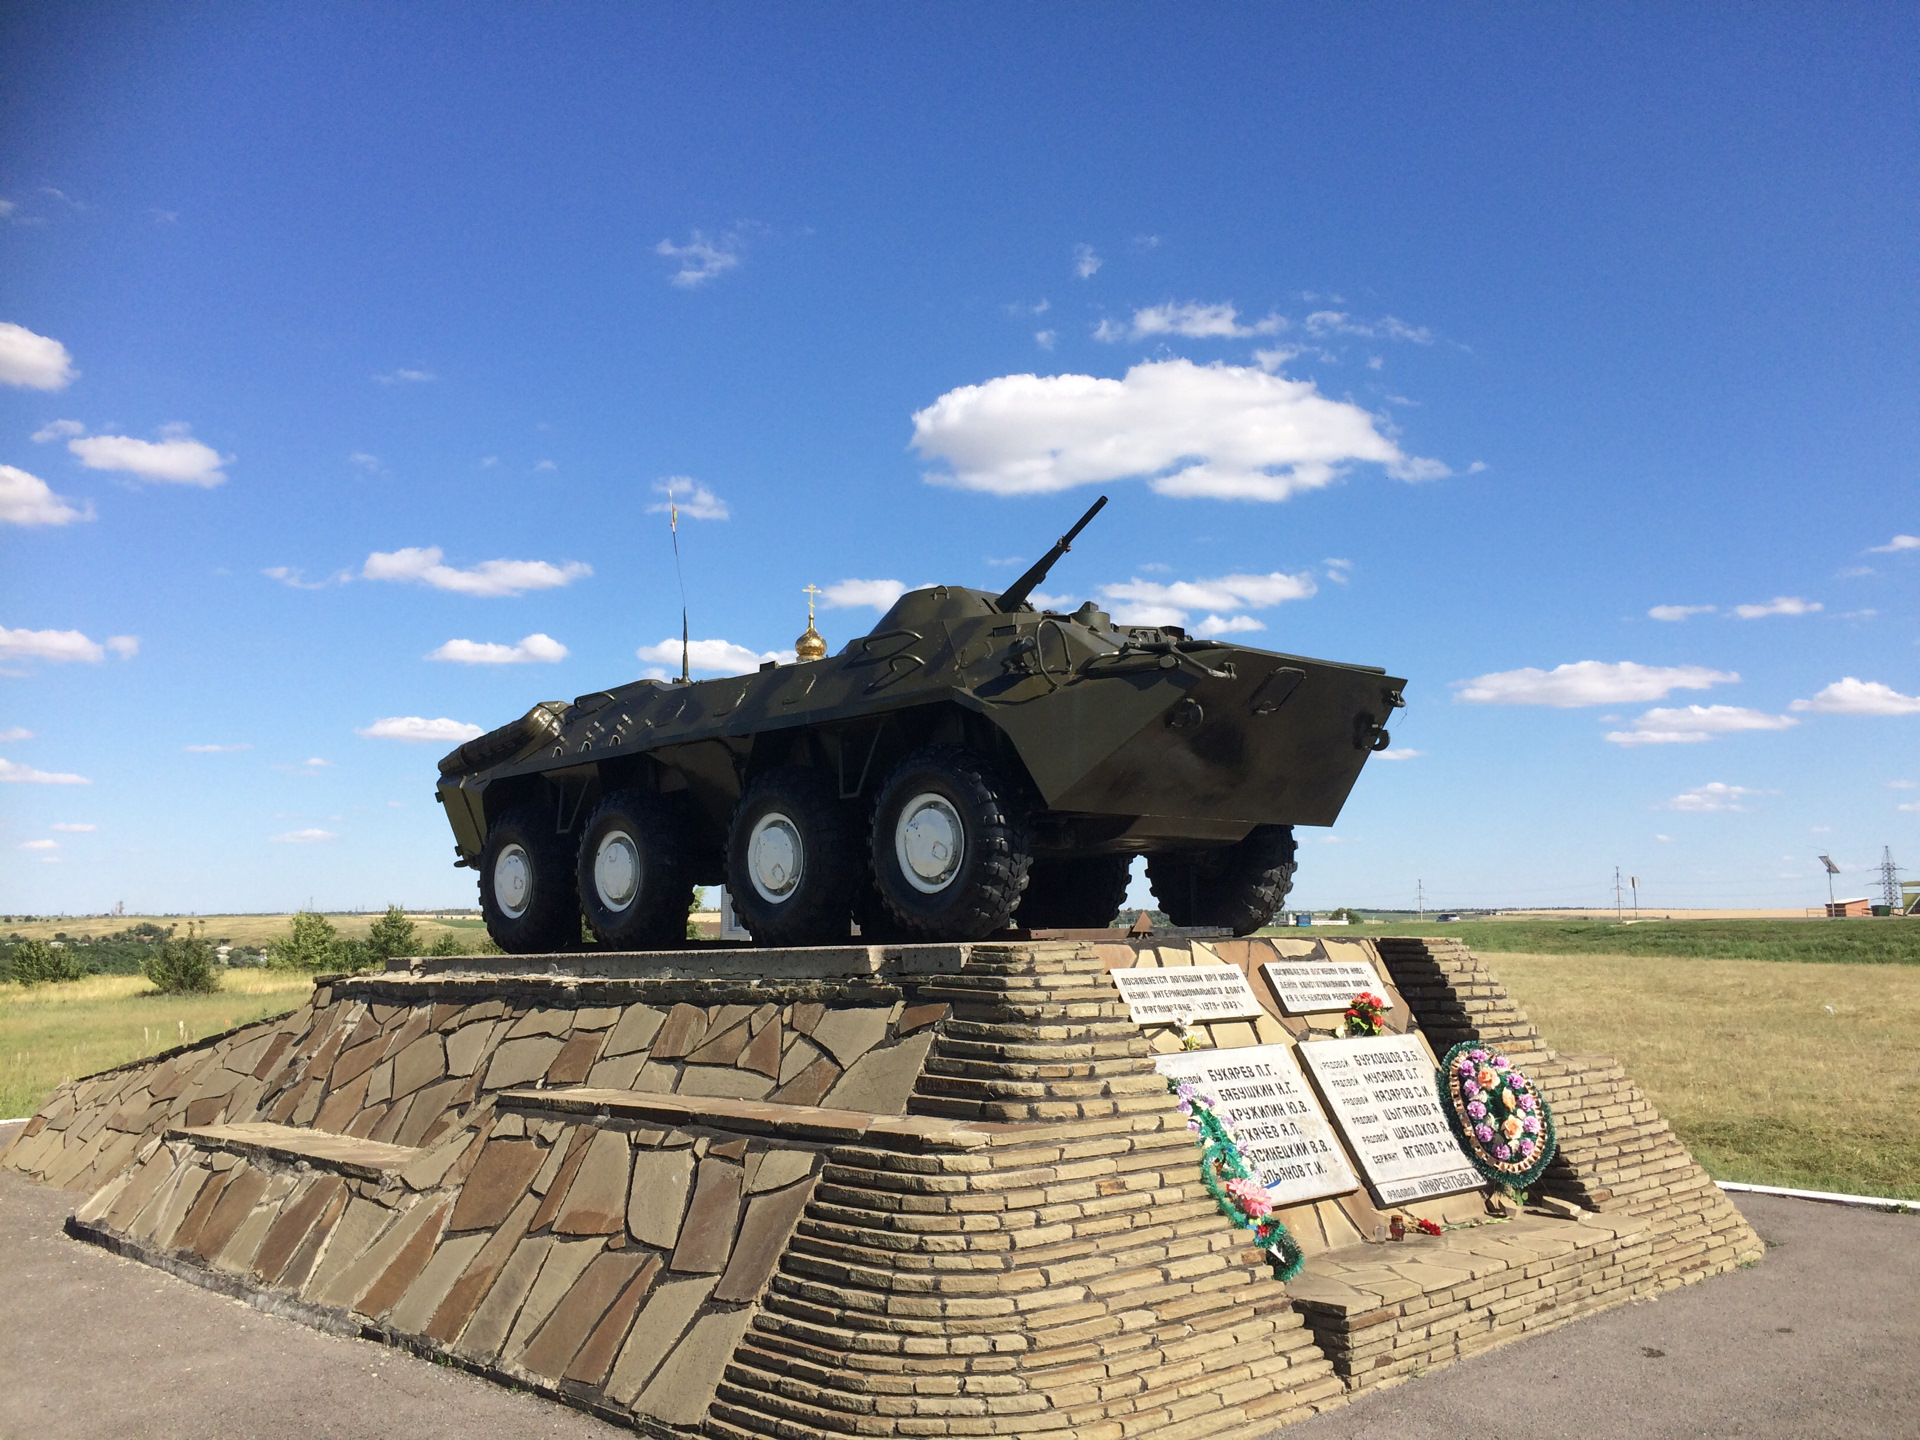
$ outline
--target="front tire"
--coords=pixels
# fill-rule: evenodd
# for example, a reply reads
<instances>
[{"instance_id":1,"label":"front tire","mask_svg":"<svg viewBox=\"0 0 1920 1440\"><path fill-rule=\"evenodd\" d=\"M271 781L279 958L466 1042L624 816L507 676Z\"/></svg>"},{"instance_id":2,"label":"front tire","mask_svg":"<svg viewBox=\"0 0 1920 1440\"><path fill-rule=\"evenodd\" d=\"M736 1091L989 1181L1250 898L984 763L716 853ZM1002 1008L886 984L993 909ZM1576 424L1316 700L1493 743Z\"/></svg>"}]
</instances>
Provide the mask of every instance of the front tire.
<instances>
[{"instance_id":1,"label":"front tire","mask_svg":"<svg viewBox=\"0 0 1920 1440\"><path fill-rule=\"evenodd\" d=\"M1147 863L1148 878L1160 908L1176 926L1225 927L1237 935L1246 935L1270 923L1291 889L1296 866L1296 846L1291 826L1258 826L1235 845L1149 856Z\"/></svg>"},{"instance_id":2,"label":"front tire","mask_svg":"<svg viewBox=\"0 0 1920 1440\"><path fill-rule=\"evenodd\" d=\"M596 808L584 832L576 861L575 878L580 908L591 931L604 947L623 950L683 947L693 886L687 874L683 828L668 801L649 792L629 790L608 794Z\"/></svg>"},{"instance_id":3,"label":"front tire","mask_svg":"<svg viewBox=\"0 0 1920 1440\"><path fill-rule=\"evenodd\" d=\"M579 940L579 909L572 876L572 857L565 838L554 833L553 824L543 807L529 806L506 812L491 825L481 852L479 886L482 911L489 935L509 954L550 953L577 948Z\"/></svg>"},{"instance_id":4,"label":"front tire","mask_svg":"<svg viewBox=\"0 0 1920 1440\"><path fill-rule=\"evenodd\" d=\"M1031 859L1025 817L1015 803L1013 787L980 757L958 746L930 746L907 756L883 785L874 809L871 840L874 883L883 907L900 928L917 940L980 941L1007 928L1025 890Z\"/></svg>"},{"instance_id":5,"label":"front tire","mask_svg":"<svg viewBox=\"0 0 1920 1440\"><path fill-rule=\"evenodd\" d=\"M1077 859L1036 859L1032 864L1026 889L1015 917L1015 923L1024 928L1096 929L1110 927L1125 898L1130 879L1131 855L1098 855Z\"/></svg>"},{"instance_id":6,"label":"front tire","mask_svg":"<svg viewBox=\"0 0 1920 1440\"><path fill-rule=\"evenodd\" d=\"M727 880L736 915L758 945L797 946L850 943L850 918L862 880L855 822L833 785L820 772L800 767L784 767L763 773L749 783L733 816L728 843Z\"/></svg>"}]
</instances>

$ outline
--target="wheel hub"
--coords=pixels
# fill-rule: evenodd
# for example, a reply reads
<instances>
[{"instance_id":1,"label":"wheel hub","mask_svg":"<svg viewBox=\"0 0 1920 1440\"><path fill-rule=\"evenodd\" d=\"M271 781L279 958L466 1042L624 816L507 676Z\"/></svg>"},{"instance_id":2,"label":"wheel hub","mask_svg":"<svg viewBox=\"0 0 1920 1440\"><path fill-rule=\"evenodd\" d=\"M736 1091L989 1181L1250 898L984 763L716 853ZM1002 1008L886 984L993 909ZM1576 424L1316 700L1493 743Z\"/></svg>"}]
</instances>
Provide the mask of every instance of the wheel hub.
<instances>
[{"instance_id":1,"label":"wheel hub","mask_svg":"<svg viewBox=\"0 0 1920 1440\"><path fill-rule=\"evenodd\" d=\"M894 838L896 857L906 881L923 893L934 894L949 886L964 862L964 827L955 808L944 796L929 792L914 796L901 810Z\"/></svg>"},{"instance_id":2,"label":"wheel hub","mask_svg":"<svg viewBox=\"0 0 1920 1440\"><path fill-rule=\"evenodd\" d=\"M602 837L596 851L593 870L594 884L601 904L610 911L622 911L632 904L639 887L641 865L638 847L632 836L623 831L613 831Z\"/></svg>"},{"instance_id":3,"label":"wheel hub","mask_svg":"<svg viewBox=\"0 0 1920 1440\"><path fill-rule=\"evenodd\" d=\"M789 898L800 884L805 868L804 847L798 827L789 816L772 811L756 822L749 835L746 860L749 880L760 896L769 903L778 904Z\"/></svg>"},{"instance_id":4,"label":"wheel hub","mask_svg":"<svg viewBox=\"0 0 1920 1440\"><path fill-rule=\"evenodd\" d=\"M516 843L505 846L496 858L493 870L493 886L495 903L507 918L517 919L524 915L532 898L533 878L531 858L523 846Z\"/></svg>"}]
</instances>

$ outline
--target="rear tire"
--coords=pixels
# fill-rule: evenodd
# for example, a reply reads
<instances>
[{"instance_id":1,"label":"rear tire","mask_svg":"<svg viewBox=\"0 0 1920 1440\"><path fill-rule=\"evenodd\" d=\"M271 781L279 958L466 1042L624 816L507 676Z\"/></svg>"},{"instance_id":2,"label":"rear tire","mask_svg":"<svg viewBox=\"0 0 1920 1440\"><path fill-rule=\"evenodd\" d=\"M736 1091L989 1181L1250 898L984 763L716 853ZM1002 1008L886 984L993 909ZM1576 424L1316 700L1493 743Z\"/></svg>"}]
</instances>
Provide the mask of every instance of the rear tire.
<instances>
[{"instance_id":1,"label":"rear tire","mask_svg":"<svg viewBox=\"0 0 1920 1440\"><path fill-rule=\"evenodd\" d=\"M1258 826L1234 846L1149 856L1147 863L1148 878L1160 908L1175 926L1225 927L1237 935L1249 934L1272 921L1291 889L1296 866L1296 847L1291 826Z\"/></svg>"},{"instance_id":2,"label":"rear tire","mask_svg":"<svg viewBox=\"0 0 1920 1440\"><path fill-rule=\"evenodd\" d=\"M974 941L1007 929L1024 891L1031 861L1025 816L1015 803L1013 786L982 758L959 746L930 746L911 754L896 767L881 790L872 816L871 847L874 883L883 908L899 928L916 940Z\"/></svg>"},{"instance_id":3,"label":"rear tire","mask_svg":"<svg viewBox=\"0 0 1920 1440\"><path fill-rule=\"evenodd\" d=\"M584 831L576 860L574 876L581 913L601 946L618 950L677 948L684 946L693 885L687 873L683 827L669 801L646 791L626 790L607 795L596 808Z\"/></svg>"},{"instance_id":4,"label":"rear tire","mask_svg":"<svg viewBox=\"0 0 1920 1440\"><path fill-rule=\"evenodd\" d=\"M482 910L489 935L509 954L550 953L578 949L580 914L572 876L572 856L566 838L554 833L552 819L543 806L526 806L504 813L490 827L481 853L479 887Z\"/></svg>"},{"instance_id":5,"label":"rear tire","mask_svg":"<svg viewBox=\"0 0 1920 1440\"><path fill-rule=\"evenodd\" d=\"M733 816L728 842L727 885L739 921L761 945L801 946L850 943L850 917L863 879L855 818L822 773L801 767L785 767L765 772L749 783Z\"/></svg>"},{"instance_id":6,"label":"rear tire","mask_svg":"<svg viewBox=\"0 0 1920 1440\"><path fill-rule=\"evenodd\" d=\"M1132 856L1122 854L1070 859L1036 859L1032 864L1026 889L1014 921L1023 928L1093 929L1110 927L1127 894Z\"/></svg>"}]
</instances>

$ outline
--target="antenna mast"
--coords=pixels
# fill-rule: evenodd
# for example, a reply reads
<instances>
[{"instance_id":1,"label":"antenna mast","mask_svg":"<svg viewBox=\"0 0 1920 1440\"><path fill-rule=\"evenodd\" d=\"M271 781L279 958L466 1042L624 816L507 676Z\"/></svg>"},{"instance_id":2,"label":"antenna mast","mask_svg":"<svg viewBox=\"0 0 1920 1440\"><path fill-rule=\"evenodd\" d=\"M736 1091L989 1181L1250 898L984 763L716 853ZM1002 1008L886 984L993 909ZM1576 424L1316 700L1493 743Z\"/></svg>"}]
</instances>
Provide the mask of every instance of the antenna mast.
<instances>
[{"instance_id":1,"label":"antenna mast","mask_svg":"<svg viewBox=\"0 0 1920 1440\"><path fill-rule=\"evenodd\" d=\"M670 483L669 492L670 531L678 584L682 600L683 620L682 653L682 670L679 680L682 684L690 683L689 662L689 636L688 613L684 580L677 543L677 501Z\"/></svg>"}]
</instances>

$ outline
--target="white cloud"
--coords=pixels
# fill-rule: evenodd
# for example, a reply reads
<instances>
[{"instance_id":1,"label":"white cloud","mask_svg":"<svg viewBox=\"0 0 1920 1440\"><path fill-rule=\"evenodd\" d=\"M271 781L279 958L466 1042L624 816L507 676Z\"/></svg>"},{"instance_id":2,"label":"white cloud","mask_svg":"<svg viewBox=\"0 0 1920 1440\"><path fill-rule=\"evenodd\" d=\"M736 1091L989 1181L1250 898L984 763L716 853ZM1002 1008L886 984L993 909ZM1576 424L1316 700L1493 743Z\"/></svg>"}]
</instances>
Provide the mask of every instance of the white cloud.
<instances>
[{"instance_id":1,"label":"white cloud","mask_svg":"<svg viewBox=\"0 0 1920 1440\"><path fill-rule=\"evenodd\" d=\"M436 589L483 597L514 596L526 591L560 587L593 573L590 566L582 562L565 562L557 566L549 562L499 559L486 561L464 570L442 564L443 552L437 547L407 547L393 552L372 552L363 566L362 575L367 579L424 583Z\"/></svg>"},{"instance_id":2,"label":"white cloud","mask_svg":"<svg viewBox=\"0 0 1920 1440\"><path fill-rule=\"evenodd\" d=\"M222 484L227 478L220 466L232 463L234 456L222 457L215 449L191 437L188 425L176 423L161 427L161 440L149 441L121 435L99 435L70 439L67 447L87 468L122 472L150 481L193 485L209 488Z\"/></svg>"},{"instance_id":3,"label":"white cloud","mask_svg":"<svg viewBox=\"0 0 1920 1440\"><path fill-rule=\"evenodd\" d=\"M92 503L87 501L84 509L76 508L70 501L53 493L47 483L28 472L10 465L0 464L0 523L28 527L65 525L77 520L95 519Z\"/></svg>"},{"instance_id":4,"label":"white cloud","mask_svg":"<svg viewBox=\"0 0 1920 1440\"><path fill-rule=\"evenodd\" d=\"M1714 685L1738 682L1738 674L1696 666L1656 667L1627 662L1588 661L1562 664L1550 672L1531 667L1452 682L1456 702L1519 705L1547 705L1561 708L1661 700L1675 689L1705 690Z\"/></svg>"},{"instance_id":5,"label":"white cloud","mask_svg":"<svg viewBox=\"0 0 1920 1440\"><path fill-rule=\"evenodd\" d=\"M1666 843L1673 843L1673 837L1664 834L1656 833L1655 840Z\"/></svg>"},{"instance_id":6,"label":"white cloud","mask_svg":"<svg viewBox=\"0 0 1920 1440\"><path fill-rule=\"evenodd\" d=\"M57 440L85 434L85 426L79 421L67 419L57 419L47 423L33 433L29 438L35 443L47 443Z\"/></svg>"},{"instance_id":7,"label":"white cloud","mask_svg":"<svg viewBox=\"0 0 1920 1440\"><path fill-rule=\"evenodd\" d=\"M351 452L347 458L349 464L368 473L378 473L381 469L381 463L378 457L368 452Z\"/></svg>"},{"instance_id":8,"label":"white cloud","mask_svg":"<svg viewBox=\"0 0 1920 1440\"><path fill-rule=\"evenodd\" d=\"M42 390L61 390L78 376L68 352L59 341L36 333L18 324L0 322L0 384Z\"/></svg>"},{"instance_id":9,"label":"white cloud","mask_svg":"<svg viewBox=\"0 0 1920 1440\"><path fill-rule=\"evenodd\" d=\"M1038 610L1065 613L1076 608L1077 596L1065 593L1055 594L1035 589L1029 596L1029 602Z\"/></svg>"},{"instance_id":10,"label":"white cloud","mask_svg":"<svg viewBox=\"0 0 1920 1440\"><path fill-rule=\"evenodd\" d=\"M1379 752L1377 757L1384 760L1400 761L1425 756L1427 752L1412 748L1395 747Z\"/></svg>"},{"instance_id":11,"label":"white cloud","mask_svg":"<svg viewBox=\"0 0 1920 1440\"><path fill-rule=\"evenodd\" d=\"M1377 463L1398 479L1421 480L1451 473L1441 462L1408 456L1376 429L1375 418L1359 406L1322 397L1311 382L1293 380L1258 369L1175 359L1137 364L1119 381L1086 375L1010 375L951 390L914 415L913 445L926 460L947 462L951 473L928 474L928 480L1001 495L1045 493L1132 477L1147 478L1155 491L1169 496L1275 501L1332 483L1350 461Z\"/></svg>"},{"instance_id":12,"label":"white cloud","mask_svg":"<svg viewBox=\"0 0 1920 1440\"><path fill-rule=\"evenodd\" d=\"M1652 619L1668 622L1681 622L1693 615L1715 613L1716 607L1712 605L1658 605L1649 609L1647 613Z\"/></svg>"},{"instance_id":13,"label":"white cloud","mask_svg":"<svg viewBox=\"0 0 1920 1440\"><path fill-rule=\"evenodd\" d=\"M423 368L401 368L390 372L373 376L375 382L384 385L416 384L433 382L438 378L434 373Z\"/></svg>"},{"instance_id":14,"label":"white cloud","mask_svg":"<svg viewBox=\"0 0 1920 1440\"><path fill-rule=\"evenodd\" d=\"M443 717L432 719L413 716L379 718L366 728L356 728L356 733L367 738L389 739L412 743L459 744L485 733L480 726Z\"/></svg>"},{"instance_id":15,"label":"white cloud","mask_svg":"<svg viewBox=\"0 0 1920 1440\"><path fill-rule=\"evenodd\" d=\"M1325 310L1309 314L1303 324L1309 333L1317 337L1339 334L1368 338L1398 339L1424 345L1433 343L1433 334L1428 328L1411 326L1390 315L1375 321L1361 321L1344 312Z\"/></svg>"},{"instance_id":16,"label":"white cloud","mask_svg":"<svg viewBox=\"0 0 1920 1440\"><path fill-rule=\"evenodd\" d=\"M1230 633L1261 631L1266 628L1265 624L1251 616L1243 614L1226 617L1209 613L1193 627L1193 634L1205 638L1211 638Z\"/></svg>"},{"instance_id":17,"label":"white cloud","mask_svg":"<svg viewBox=\"0 0 1920 1440\"><path fill-rule=\"evenodd\" d=\"M98 829L97 825L92 823L55 823L50 826L53 831L65 833L93 833Z\"/></svg>"},{"instance_id":18,"label":"white cloud","mask_svg":"<svg viewBox=\"0 0 1920 1440\"><path fill-rule=\"evenodd\" d=\"M318 828L308 828L268 837L272 843L299 844L324 843L339 838L337 834Z\"/></svg>"},{"instance_id":19,"label":"white cloud","mask_svg":"<svg viewBox=\"0 0 1920 1440\"><path fill-rule=\"evenodd\" d=\"M557 471L557 463L550 459L542 459L533 466L534 472L552 472Z\"/></svg>"},{"instance_id":20,"label":"white cloud","mask_svg":"<svg viewBox=\"0 0 1920 1440\"><path fill-rule=\"evenodd\" d=\"M709 242L700 230L694 229L686 245L678 246L663 238L655 247L655 253L678 261L680 267L670 278L671 283L682 288L696 288L739 264L737 233L720 236L717 242Z\"/></svg>"},{"instance_id":21,"label":"white cloud","mask_svg":"<svg viewBox=\"0 0 1920 1440\"><path fill-rule=\"evenodd\" d=\"M823 608L848 608L869 607L883 612L891 607L908 588L903 582L890 579L845 579L826 586L820 599Z\"/></svg>"},{"instance_id":22,"label":"white cloud","mask_svg":"<svg viewBox=\"0 0 1920 1440\"><path fill-rule=\"evenodd\" d=\"M1235 574L1202 580L1164 583L1134 579L1124 583L1100 587L1103 595L1112 603L1116 623L1142 626L1185 625L1192 610L1210 611L1194 628L1196 635L1207 636L1264 629L1263 623L1245 614L1226 616L1218 613L1267 608L1287 601L1310 598L1318 591L1310 572L1292 575L1276 572L1266 575Z\"/></svg>"},{"instance_id":23,"label":"white cloud","mask_svg":"<svg viewBox=\"0 0 1920 1440\"><path fill-rule=\"evenodd\" d=\"M183 747L185 753L206 754L229 753L251 750L253 747L251 743L236 743L234 744L194 744Z\"/></svg>"},{"instance_id":24,"label":"white cloud","mask_svg":"<svg viewBox=\"0 0 1920 1440\"><path fill-rule=\"evenodd\" d=\"M317 590L335 585L349 583L354 577L350 570L337 571L331 576L321 581L308 581L304 579L304 572L298 568L285 566L274 566L262 570L262 575L276 580L292 588L304 590Z\"/></svg>"},{"instance_id":25,"label":"white cloud","mask_svg":"<svg viewBox=\"0 0 1920 1440\"><path fill-rule=\"evenodd\" d=\"M33 658L59 663L72 662L99 663L108 649L126 659L138 652L137 637L123 636L110 637L103 643L96 643L79 631L8 629L0 626L0 660Z\"/></svg>"},{"instance_id":26,"label":"white cloud","mask_svg":"<svg viewBox=\"0 0 1920 1440\"><path fill-rule=\"evenodd\" d=\"M692 640L688 646L688 661L690 670L702 673L729 675L746 674L757 670L764 662L793 663L795 655L792 650L755 653L742 646L720 639ZM681 641L675 637L654 645L642 645L636 651L638 658L677 673L681 662Z\"/></svg>"},{"instance_id":27,"label":"white cloud","mask_svg":"<svg viewBox=\"0 0 1920 1440\"><path fill-rule=\"evenodd\" d=\"M1081 242L1073 247L1074 273L1079 279L1090 279L1101 268L1103 261L1090 245Z\"/></svg>"},{"instance_id":28,"label":"white cloud","mask_svg":"<svg viewBox=\"0 0 1920 1440\"><path fill-rule=\"evenodd\" d=\"M477 665L491 665L539 662L556 663L566 658L570 652L565 646L543 633L534 633L513 645L457 639L449 640L424 658L431 660Z\"/></svg>"},{"instance_id":29,"label":"white cloud","mask_svg":"<svg viewBox=\"0 0 1920 1440\"><path fill-rule=\"evenodd\" d=\"M1898 805L1897 810L1904 812L1920 812L1920 800L1915 802L1906 804Z\"/></svg>"},{"instance_id":30,"label":"white cloud","mask_svg":"<svg viewBox=\"0 0 1920 1440\"><path fill-rule=\"evenodd\" d=\"M1849 676L1827 686L1810 699L1796 699L1788 707L1795 711L1863 716L1887 716L1920 714L1920 697L1905 695L1880 682L1864 682Z\"/></svg>"},{"instance_id":31,"label":"white cloud","mask_svg":"<svg viewBox=\"0 0 1920 1440\"><path fill-rule=\"evenodd\" d=\"M48 772L0 758L0 782L64 785L83 785L93 783L88 779L77 774Z\"/></svg>"},{"instance_id":32,"label":"white cloud","mask_svg":"<svg viewBox=\"0 0 1920 1440\"><path fill-rule=\"evenodd\" d=\"M39 839L30 841L22 842L19 848L30 850L54 850L59 848L59 842L48 839Z\"/></svg>"},{"instance_id":33,"label":"white cloud","mask_svg":"<svg viewBox=\"0 0 1920 1440\"><path fill-rule=\"evenodd\" d=\"M1175 335L1192 338L1240 338L1278 333L1287 324L1281 316L1271 314L1251 325L1239 323L1237 308L1230 303L1208 305L1197 302L1182 304L1167 303L1134 311L1130 328L1104 320L1095 331L1095 339L1111 342L1126 339L1136 340L1157 335Z\"/></svg>"},{"instance_id":34,"label":"white cloud","mask_svg":"<svg viewBox=\"0 0 1920 1440\"><path fill-rule=\"evenodd\" d=\"M1035 332L1034 337L1036 343L1043 349L1049 351L1054 349L1057 339L1057 331L1050 329L1046 329Z\"/></svg>"},{"instance_id":35,"label":"white cloud","mask_svg":"<svg viewBox=\"0 0 1920 1440\"><path fill-rule=\"evenodd\" d=\"M1870 547L1870 553L1891 553L1909 550L1920 550L1920 536L1896 534L1887 545Z\"/></svg>"},{"instance_id":36,"label":"white cloud","mask_svg":"<svg viewBox=\"0 0 1920 1440\"><path fill-rule=\"evenodd\" d=\"M1696 743L1708 741L1718 735L1754 731L1774 731L1794 727L1798 722L1790 716L1771 715L1752 709L1724 705L1655 708L1634 718L1631 730L1608 732L1605 739L1624 746L1666 743Z\"/></svg>"},{"instance_id":37,"label":"white cloud","mask_svg":"<svg viewBox=\"0 0 1920 1440\"><path fill-rule=\"evenodd\" d=\"M1802 615L1820 611L1824 607L1818 602L1810 602L1800 597L1781 596L1764 603L1735 605L1733 613L1741 619L1755 619L1775 615Z\"/></svg>"},{"instance_id":38,"label":"white cloud","mask_svg":"<svg viewBox=\"0 0 1920 1440\"><path fill-rule=\"evenodd\" d=\"M668 496L668 500L647 507L647 513L668 513L676 504L680 514L690 519L725 521L731 518L729 505L704 484L687 476L672 476L653 485L655 492Z\"/></svg>"},{"instance_id":39,"label":"white cloud","mask_svg":"<svg viewBox=\"0 0 1920 1440\"><path fill-rule=\"evenodd\" d=\"M1777 792L1755 789L1716 782L1711 782L1682 793L1663 803L1662 808L1676 811L1699 813L1733 811L1746 811L1748 807L1738 802L1746 797Z\"/></svg>"},{"instance_id":40,"label":"white cloud","mask_svg":"<svg viewBox=\"0 0 1920 1440\"><path fill-rule=\"evenodd\" d=\"M33 738L35 733L23 727L15 726L0 732L0 742L15 742Z\"/></svg>"},{"instance_id":41,"label":"white cloud","mask_svg":"<svg viewBox=\"0 0 1920 1440\"><path fill-rule=\"evenodd\" d=\"M1352 564L1350 560L1330 557L1323 562L1327 567L1327 575L1329 579L1343 585L1349 583L1351 576Z\"/></svg>"}]
</instances>

